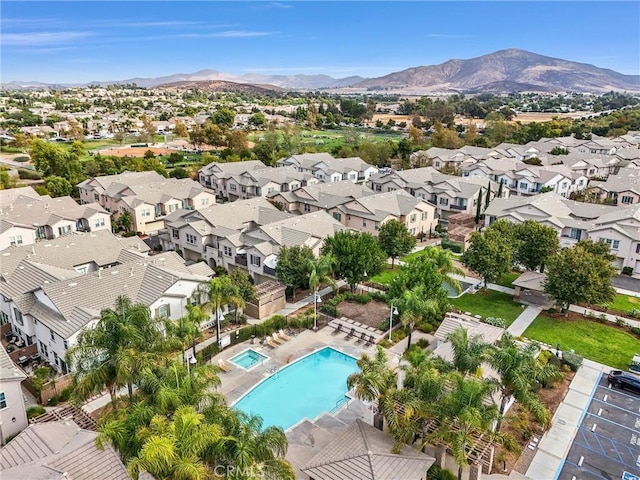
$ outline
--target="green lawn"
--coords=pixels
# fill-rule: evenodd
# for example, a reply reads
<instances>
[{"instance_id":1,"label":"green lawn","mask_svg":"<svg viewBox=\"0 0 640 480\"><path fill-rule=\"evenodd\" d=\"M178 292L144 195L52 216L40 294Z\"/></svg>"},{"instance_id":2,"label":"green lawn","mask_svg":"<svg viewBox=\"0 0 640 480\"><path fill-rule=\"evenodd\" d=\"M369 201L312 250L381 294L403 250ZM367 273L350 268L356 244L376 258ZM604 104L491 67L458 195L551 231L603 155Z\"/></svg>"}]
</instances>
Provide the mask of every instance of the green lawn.
<instances>
[{"instance_id":1,"label":"green lawn","mask_svg":"<svg viewBox=\"0 0 640 480\"><path fill-rule=\"evenodd\" d=\"M640 309L640 298L620 294L616 294L614 301L609 304L609 309L614 310L621 312L627 313L631 310L636 309Z\"/></svg>"},{"instance_id":2,"label":"green lawn","mask_svg":"<svg viewBox=\"0 0 640 480\"><path fill-rule=\"evenodd\" d=\"M504 293L490 290L485 293L481 290L473 294L467 293L457 298L450 299L450 303L464 312L469 312L475 315L480 315L483 317L499 317L504 319L508 327L523 311L521 305L513 301L512 296Z\"/></svg>"},{"instance_id":3,"label":"green lawn","mask_svg":"<svg viewBox=\"0 0 640 480\"><path fill-rule=\"evenodd\" d=\"M499 285L510 288L515 288L512 282L518 278L522 273L520 272L511 272L506 274L505 274L501 277L497 283Z\"/></svg>"},{"instance_id":4,"label":"green lawn","mask_svg":"<svg viewBox=\"0 0 640 480\"><path fill-rule=\"evenodd\" d=\"M387 264L382 272L372 277L368 278L369 281L383 285L390 285L392 279L396 276L399 269L397 263L392 271L391 264Z\"/></svg>"},{"instance_id":5,"label":"green lawn","mask_svg":"<svg viewBox=\"0 0 640 480\"><path fill-rule=\"evenodd\" d=\"M562 350L574 350L577 354L594 361L623 370L627 370L632 357L636 353L640 353L640 343L637 338L630 334L608 325L588 320L579 320L569 321L539 315L524 333L525 337L552 345L560 344Z\"/></svg>"}]
</instances>

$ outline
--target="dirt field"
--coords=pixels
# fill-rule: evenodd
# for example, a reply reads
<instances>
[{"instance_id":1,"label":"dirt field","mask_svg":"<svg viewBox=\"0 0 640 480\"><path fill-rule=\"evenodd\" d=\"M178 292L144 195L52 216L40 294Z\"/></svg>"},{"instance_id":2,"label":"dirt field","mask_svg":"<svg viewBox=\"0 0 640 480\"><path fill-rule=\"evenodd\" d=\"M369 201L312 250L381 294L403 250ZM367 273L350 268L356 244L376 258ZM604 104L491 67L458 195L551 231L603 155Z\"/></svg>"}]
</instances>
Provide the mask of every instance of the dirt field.
<instances>
[{"instance_id":1,"label":"dirt field","mask_svg":"<svg viewBox=\"0 0 640 480\"><path fill-rule=\"evenodd\" d=\"M376 328L389 317L389 308L385 303L381 302L372 301L367 304L361 304L347 301L339 304L338 309L339 315L352 319L356 321Z\"/></svg>"},{"instance_id":2,"label":"dirt field","mask_svg":"<svg viewBox=\"0 0 640 480\"><path fill-rule=\"evenodd\" d=\"M117 148L105 150L100 151L101 155L121 157L144 157L145 153L150 150L157 156L160 155L169 155L174 152L179 151L174 149L153 147L126 147L122 148Z\"/></svg>"}]
</instances>

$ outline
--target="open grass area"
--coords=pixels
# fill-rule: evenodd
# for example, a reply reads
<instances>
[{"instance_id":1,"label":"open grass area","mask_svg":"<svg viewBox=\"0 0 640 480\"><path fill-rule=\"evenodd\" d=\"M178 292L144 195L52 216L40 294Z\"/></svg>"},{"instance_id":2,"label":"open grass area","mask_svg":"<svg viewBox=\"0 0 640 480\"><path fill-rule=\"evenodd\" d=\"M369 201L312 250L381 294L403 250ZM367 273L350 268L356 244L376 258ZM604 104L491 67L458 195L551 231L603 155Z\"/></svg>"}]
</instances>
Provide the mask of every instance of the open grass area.
<instances>
[{"instance_id":1,"label":"open grass area","mask_svg":"<svg viewBox=\"0 0 640 480\"><path fill-rule=\"evenodd\" d=\"M620 294L616 294L614 301L609 304L609 309L614 310L621 312L627 313L631 310L636 309L640 309L640 298Z\"/></svg>"},{"instance_id":2,"label":"open grass area","mask_svg":"<svg viewBox=\"0 0 640 480\"><path fill-rule=\"evenodd\" d=\"M598 323L587 319L573 320L567 320L539 315L524 333L525 337L552 345L560 344L562 350L573 350L578 354L589 359L606 365L624 370L628 369L631 359L635 353L640 353L640 343L636 337L611 325Z\"/></svg>"},{"instance_id":3,"label":"open grass area","mask_svg":"<svg viewBox=\"0 0 640 480\"><path fill-rule=\"evenodd\" d=\"M399 268L397 263L392 271L391 264L387 264L382 272L374 276L367 279L369 281L383 285L390 285L393 278L398 274Z\"/></svg>"},{"instance_id":4,"label":"open grass area","mask_svg":"<svg viewBox=\"0 0 640 480\"><path fill-rule=\"evenodd\" d=\"M486 292L481 290L473 294L467 293L457 298L450 299L450 303L457 308L464 312L469 312L475 315L480 315L483 317L499 317L504 319L508 327L523 311L521 305L513 301L512 296L504 293L490 290Z\"/></svg>"},{"instance_id":5,"label":"open grass area","mask_svg":"<svg viewBox=\"0 0 640 480\"><path fill-rule=\"evenodd\" d=\"M512 282L518 278L523 273L519 272L510 272L506 274L505 274L501 277L497 283L499 285L510 288L515 288Z\"/></svg>"}]
</instances>

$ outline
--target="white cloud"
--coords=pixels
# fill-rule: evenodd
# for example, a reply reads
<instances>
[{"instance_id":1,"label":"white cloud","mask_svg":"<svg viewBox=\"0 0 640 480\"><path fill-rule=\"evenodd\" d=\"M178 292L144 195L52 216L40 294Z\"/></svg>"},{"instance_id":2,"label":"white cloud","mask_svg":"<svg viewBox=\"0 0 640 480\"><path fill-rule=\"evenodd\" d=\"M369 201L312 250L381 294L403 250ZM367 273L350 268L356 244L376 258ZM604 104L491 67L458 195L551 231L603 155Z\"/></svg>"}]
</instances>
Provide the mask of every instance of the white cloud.
<instances>
[{"instance_id":1,"label":"white cloud","mask_svg":"<svg viewBox=\"0 0 640 480\"><path fill-rule=\"evenodd\" d=\"M474 38L475 36L476 35L461 34L457 34L435 33L430 33L426 35L428 36L426 37L436 38Z\"/></svg>"},{"instance_id":2,"label":"white cloud","mask_svg":"<svg viewBox=\"0 0 640 480\"><path fill-rule=\"evenodd\" d=\"M266 36L275 35L279 32L250 31L238 30L228 30L228 31L204 33L193 33L185 34L171 35L171 37L178 38L240 38L259 37Z\"/></svg>"},{"instance_id":3,"label":"white cloud","mask_svg":"<svg viewBox=\"0 0 640 480\"><path fill-rule=\"evenodd\" d=\"M80 39L92 36L92 32L34 32L29 33L7 33L0 35L0 40L4 46L36 46L41 45L48 46L54 44L65 44L74 42Z\"/></svg>"}]
</instances>

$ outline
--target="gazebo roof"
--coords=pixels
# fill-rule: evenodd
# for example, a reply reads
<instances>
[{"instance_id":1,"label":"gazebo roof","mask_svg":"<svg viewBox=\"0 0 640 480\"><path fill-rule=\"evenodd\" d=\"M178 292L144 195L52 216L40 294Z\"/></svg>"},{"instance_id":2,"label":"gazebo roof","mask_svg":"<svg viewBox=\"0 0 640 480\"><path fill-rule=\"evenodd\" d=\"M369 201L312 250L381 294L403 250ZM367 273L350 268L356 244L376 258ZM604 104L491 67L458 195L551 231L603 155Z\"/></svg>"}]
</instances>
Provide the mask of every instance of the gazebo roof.
<instances>
[{"instance_id":1,"label":"gazebo roof","mask_svg":"<svg viewBox=\"0 0 640 480\"><path fill-rule=\"evenodd\" d=\"M512 282L513 285L521 288L538 292L543 292L544 290L543 284L546 279L546 274L538 272L530 271L524 271L517 279Z\"/></svg>"}]
</instances>

